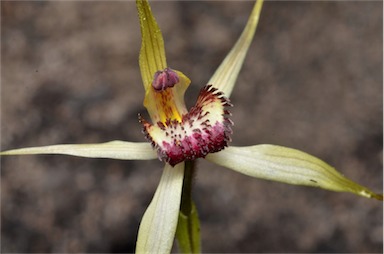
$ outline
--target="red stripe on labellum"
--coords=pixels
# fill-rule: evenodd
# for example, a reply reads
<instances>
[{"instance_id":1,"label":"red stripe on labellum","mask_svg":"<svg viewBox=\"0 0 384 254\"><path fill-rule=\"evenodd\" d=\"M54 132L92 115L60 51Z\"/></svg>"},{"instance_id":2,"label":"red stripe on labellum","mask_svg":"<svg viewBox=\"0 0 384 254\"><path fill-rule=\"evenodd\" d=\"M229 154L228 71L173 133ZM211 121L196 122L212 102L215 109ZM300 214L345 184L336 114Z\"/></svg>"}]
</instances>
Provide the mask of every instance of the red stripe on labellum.
<instances>
[{"instance_id":1,"label":"red stripe on labellum","mask_svg":"<svg viewBox=\"0 0 384 254\"><path fill-rule=\"evenodd\" d=\"M154 125L150 124L139 115L139 119L143 126L143 132L154 148L157 150L159 159L173 166L185 160L193 160L205 156L209 153L217 152L225 148L231 140L230 136L232 133L231 126L233 123L229 118L231 115L227 108L232 105L228 99L219 91L211 85L207 85L201 89L196 103L187 114L183 115L181 122L174 120L168 120L164 123L159 122Z\"/></svg>"}]
</instances>

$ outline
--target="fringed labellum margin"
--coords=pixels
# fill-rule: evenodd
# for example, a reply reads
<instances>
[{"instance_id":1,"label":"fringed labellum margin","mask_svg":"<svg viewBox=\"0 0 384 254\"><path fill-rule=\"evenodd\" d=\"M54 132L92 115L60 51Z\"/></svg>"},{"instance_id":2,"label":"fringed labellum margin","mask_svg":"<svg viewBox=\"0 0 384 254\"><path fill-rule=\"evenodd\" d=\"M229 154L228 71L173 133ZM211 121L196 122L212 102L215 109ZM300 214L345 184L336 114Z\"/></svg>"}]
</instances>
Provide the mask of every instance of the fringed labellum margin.
<instances>
[{"instance_id":1,"label":"fringed labellum margin","mask_svg":"<svg viewBox=\"0 0 384 254\"><path fill-rule=\"evenodd\" d=\"M205 85L200 92L196 104L190 109L188 113L182 115L181 118L168 115L164 122L160 121L153 125L148 122L139 115L139 119L143 126L143 132L152 145L157 151L159 159L173 166L186 160L194 160L198 158L204 157L209 153L217 152L225 148L231 140L230 136L232 132L231 128L232 122L229 118L230 114L227 108L232 106L228 98L211 85ZM161 93L176 86L178 81L177 74L167 67L164 71L156 72L152 86L156 92ZM167 99L165 95L157 97ZM157 105L166 105L166 103L157 103Z\"/></svg>"}]
</instances>

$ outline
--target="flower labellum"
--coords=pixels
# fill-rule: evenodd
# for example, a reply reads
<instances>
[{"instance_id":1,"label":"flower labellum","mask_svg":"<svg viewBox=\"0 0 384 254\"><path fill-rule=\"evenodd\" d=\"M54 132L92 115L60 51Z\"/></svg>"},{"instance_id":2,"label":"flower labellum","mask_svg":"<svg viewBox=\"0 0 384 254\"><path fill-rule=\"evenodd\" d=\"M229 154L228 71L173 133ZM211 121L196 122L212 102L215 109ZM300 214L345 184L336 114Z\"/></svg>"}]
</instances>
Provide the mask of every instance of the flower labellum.
<instances>
[{"instance_id":1,"label":"flower labellum","mask_svg":"<svg viewBox=\"0 0 384 254\"><path fill-rule=\"evenodd\" d=\"M167 103L173 96L177 96L178 92L172 92L172 89L176 89L179 82L179 77L177 72L167 68L162 71L156 72L152 84L153 89L162 96L155 97L165 101L155 104L165 108L161 110L167 116L164 121L159 121L153 125L149 123L139 115L139 119L143 126L143 131L146 137L157 151L159 159L168 163L173 166L186 160L193 160L199 158L204 157L209 153L217 152L225 148L230 139L232 121L229 119L230 113L227 108L232 105L228 99L219 91L211 85L204 86L201 90L196 103L186 114L182 114L180 118L173 115L172 111L166 109Z\"/></svg>"}]
</instances>

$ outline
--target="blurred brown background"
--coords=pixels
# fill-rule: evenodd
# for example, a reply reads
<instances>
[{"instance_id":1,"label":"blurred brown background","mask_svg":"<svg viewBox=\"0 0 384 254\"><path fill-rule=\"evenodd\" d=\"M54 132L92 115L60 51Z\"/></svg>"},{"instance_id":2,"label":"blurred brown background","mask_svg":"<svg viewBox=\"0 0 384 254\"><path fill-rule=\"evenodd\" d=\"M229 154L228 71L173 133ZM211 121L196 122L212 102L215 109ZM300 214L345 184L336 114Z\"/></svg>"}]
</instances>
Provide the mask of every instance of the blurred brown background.
<instances>
[{"instance_id":1,"label":"blurred brown background","mask_svg":"<svg viewBox=\"0 0 384 254\"><path fill-rule=\"evenodd\" d=\"M250 145L264 143L278 144L304 150L325 160L352 179L377 191L382 192L382 133L383 127L382 102L383 34L382 1L266 2L255 38L232 96L234 129L233 145ZM142 104L143 90L137 59L140 46L140 31L134 2L39 2L2 2L1 81L1 149L64 143L90 143L114 140L145 141L136 114L146 112ZM1 163L1 252L133 252L139 223L154 193L161 175L162 163L158 161L123 161L52 155L36 156L3 157ZM352 195L253 179L200 160L194 195L201 217L204 252L350 252L379 253L383 251L383 203ZM187 104L192 106L200 88L204 85L241 33L252 7L252 2L154 2L152 8L164 34L169 66L182 71L193 80L187 94Z\"/></svg>"}]
</instances>

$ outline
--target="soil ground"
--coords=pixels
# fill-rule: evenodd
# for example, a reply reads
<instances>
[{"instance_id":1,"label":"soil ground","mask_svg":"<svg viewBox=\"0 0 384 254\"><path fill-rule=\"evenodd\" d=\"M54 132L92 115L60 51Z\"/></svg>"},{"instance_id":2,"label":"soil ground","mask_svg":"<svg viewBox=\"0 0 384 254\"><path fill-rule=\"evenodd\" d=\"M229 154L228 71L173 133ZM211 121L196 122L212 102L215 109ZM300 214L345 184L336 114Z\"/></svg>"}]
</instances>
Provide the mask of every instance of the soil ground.
<instances>
[{"instance_id":1,"label":"soil ground","mask_svg":"<svg viewBox=\"0 0 384 254\"><path fill-rule=\"evenodd\" d=\"M382 155L383 141L383 60L383 3L379 1L334 1L265 2L257 32L231 98L234 105L232 119L235 123L232 145L242 146L267 143L297 148L317 156L331 164L348 177L381 193L383 184ZM137 117L138 113L147 114L142 104L143 91L137 57L140 47L140 32L134 1L59 1L1 1L1 23L1 149L67 143L94 143L114 140L145 141ZM57 252L64 253L87 252L133 252L139 223L154 193L162 171L162 163L158 161L120 161L105 159L91 159L54 155L5 157L1 161L1 249L2 253ZM200 159L194 194L202 224L202 243L204 252L290 252L383 253L383 207L381 202L346 194L253 179ZM182 71L193 80L187 94L187 105L192 106L199 90L207 81L240 34L252 7L252 2L154 2L152 8L164 34L169 66Z\"/></svg>"}]
</instances>

